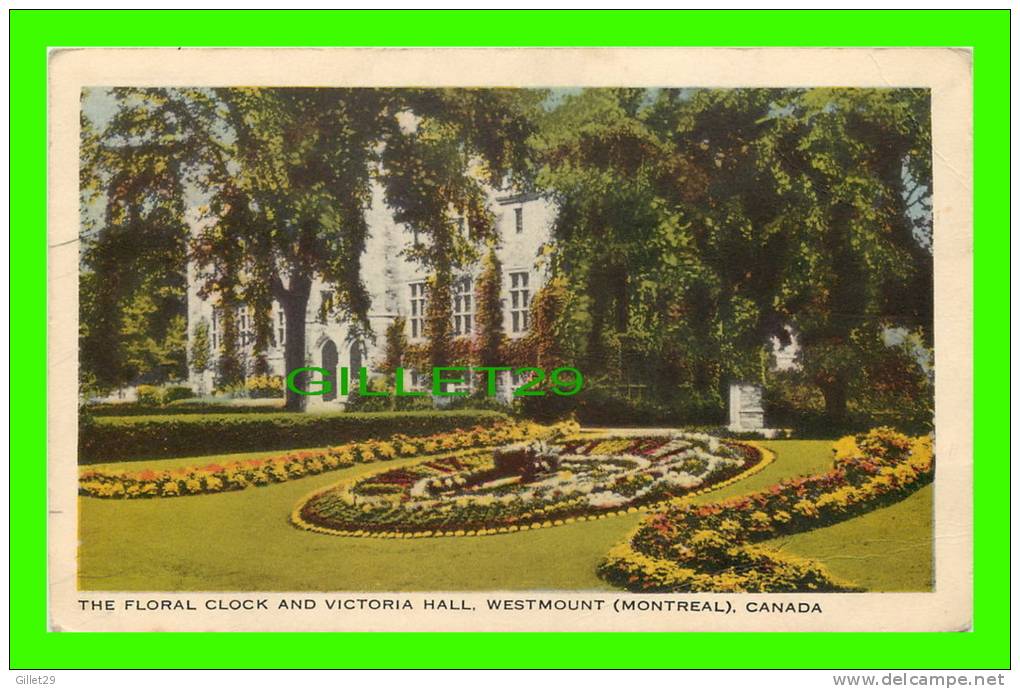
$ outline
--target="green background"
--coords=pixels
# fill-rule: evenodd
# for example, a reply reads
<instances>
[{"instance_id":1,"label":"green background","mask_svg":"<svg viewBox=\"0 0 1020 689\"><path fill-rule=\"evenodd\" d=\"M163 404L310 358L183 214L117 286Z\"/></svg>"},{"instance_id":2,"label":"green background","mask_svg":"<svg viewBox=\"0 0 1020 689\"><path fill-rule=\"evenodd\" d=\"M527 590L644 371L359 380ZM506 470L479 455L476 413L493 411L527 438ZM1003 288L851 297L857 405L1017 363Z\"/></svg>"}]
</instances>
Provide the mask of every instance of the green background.
<instances>
[{"instance_id":1,"label":"green background","mask_svg":"<svg viewBox=\"0 0 1020 689\"><path fill-rule=\"evenodd\" d=\"M10 11L11 109L11 391L10 514L11 668L122 668L477 667L991 668L1009 666L1009 385L1002 383L1009 366L1009 11L675 11L671 12L469 11L18 11ZM74 46L306 46L942 46L974 48L975 275L975 396L974 627L970 633L730 633L589 634L295 633L53 633L46 630L46 412L43 358L46 344L46 60L48 48ZM77 384L70 372L64 384Z\"/></svg>"}]
</instances>

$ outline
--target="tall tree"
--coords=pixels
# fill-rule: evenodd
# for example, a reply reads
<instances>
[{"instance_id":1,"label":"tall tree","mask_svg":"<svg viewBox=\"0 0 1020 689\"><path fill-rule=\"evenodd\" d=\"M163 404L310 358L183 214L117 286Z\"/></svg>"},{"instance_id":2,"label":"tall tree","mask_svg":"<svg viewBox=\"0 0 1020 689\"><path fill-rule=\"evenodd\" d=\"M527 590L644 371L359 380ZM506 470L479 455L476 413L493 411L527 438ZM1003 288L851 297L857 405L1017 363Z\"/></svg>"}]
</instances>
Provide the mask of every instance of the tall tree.
<instances>
[{"instance_id":1,"label":"tall tree","mask_svg":"<svg viewBox=\"0 0 1020 689\"><path fill-rule=\"evenodd\" d=\"M447 284L449 272L461 263L470 243L455 235L454 213L466 218L474 237L491 233L491 219L481 179L504 181L526 154L525 139L531 125L526 98L500 90L317 89L234 88L226 89L117 89L118 111L98 138L96 162L109 168L106 178L122 173L131 151L158 152L173 159L166 175L198 200L192 255L200 267L206 295L234 293L253 308L257 335L269 315L269 299L278 300L286 314L285 365L289 371L305 366L305 319L313 279L317 276L334 287L334 314L349 323L352 340L370 336L367 315L369 298L361 279L360 262L368 231L365 219L373 175L381 179L399 219L431 237L426 250L408 252L435 272L438 289ZM301 409L305 398L288 390L287 409ZM403 126L409 118L422 126ZM184 192L174 198L183 205Z\"/></svg>"},{"instance_id":2,"label":"tall tree","mask_svg":"<svg viewBox=\"0 0 1020 689\"><path fill-rule=\"evenodd\" d=\"M100 391L135 382L159 383L186 375L186 354L176 333L184 316L185 270L188 230L184 215L184 196L179 163L172 146L143 146L127 133L98 132L83 110L80 169L81 224L80 339L81 368Z\"/></svg>"},{"instance_id":3,"label":"tall tree","mask_svg":"<svg viewBox=\"0 0 1020 689\"><path fill-rule=\"evenodd\" d=\"M927 93L913 90L772 90L768 89L670 90L596 89L569 97L547 117L537 142L544 163L540 179L560 205L551 252L553 271L570 279L564 334L590 372L615 376L643 368L643 379L665 396L672 386L677 403L699 395L721 409L723 386L731 379L761 377L768 340L791 341L790 327L799 337L801 361L825 396L832 419L845 417L849 384L874 357L874 341L885 328L904 327L927 334L931 320L930 141Z\"/></svg>"},{"instance_id":4,"label":"tall tree","mask_svg":"<svg viewBox=\"0 0 1020 689\"><path fill-rule=\"evenodd\" d=\"M786 264L781 309L798 334L801 364L823 392L829 419L838 424L846 418L851 384L877 361L872 344L889 328L901 328L920 333L926 343L931 342L933 284L930 221L930 117L927 91L910 89L816 89L797 94L783 106L788 116L777 119L774 169L786 182L784 208L799 244L798 259Z\"/></svg>"},{"instance_id":5,"label":"tall tree","mask_svg":"<svg viewBox=\"0 0 1020 689\"><path fill-rule=\"evenodd\" d=\"M665 219L655 198L654 165L665 154L662 141L644 122L642 110L646 95L642 89L592 89L569 97L546 117L536 142L543 164L538 179L560 208L554 225L555 249L549 253L553 272L569 277L568 333L581 365L592 374L621 375L620 354L635 331L636 295L658 264L652 238Z\"/></svg>"}]
</instances>

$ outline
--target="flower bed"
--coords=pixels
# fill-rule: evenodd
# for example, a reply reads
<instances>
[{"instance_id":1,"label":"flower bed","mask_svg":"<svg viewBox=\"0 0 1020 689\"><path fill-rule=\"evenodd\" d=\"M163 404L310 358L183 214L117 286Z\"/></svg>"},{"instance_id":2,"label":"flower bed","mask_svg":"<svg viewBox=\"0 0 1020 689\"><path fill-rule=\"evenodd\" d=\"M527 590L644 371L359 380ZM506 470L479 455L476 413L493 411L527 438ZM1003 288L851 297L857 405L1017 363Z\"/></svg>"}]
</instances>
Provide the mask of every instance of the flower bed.
<instances>
[{"instance_id":1,"label":"flower bed","mask_svg":"<svg viewBox=\"0 0 1020 689\"><path fill-rule=\"evenodd\" d=\"M857 590L850 584L833 579L818 563L790 558L753 545L769 539L833 524L900 500L932 480L935 465L930 437L910 438L888 428L879 428L858 436L842 438L834 445L834 468L828 473L786 481L762 491L709 505L680 504L646 519L628 541L614 548L598 569L605 580L628 590L650 592L752 591L757 592L831 591Z\"/></svg>"},{"instance_id":2,"label":"flower bed","mask_svg":"<svg viewBox=\"0 0 1020 689\"><path fill-rule=\"evenodd\" d=\"M402 537L485 535L546 527L622 513L713 488L763 467L766 453L750 445L722 441L707 435L666 432L654 435L583 438L573 434L577 427L560 427L557 436L540 443L521 443L488 451L464 453L344 482L310 496L297 505L292 518L297 525L316 531L343 535Z\"/></svg>"},{"instance_id":3,"label":"flower bed","mask_svg":"<svg viewBox=\"0 0 1020 689\"><path fill-rule=\"evenodd\" d=\"M215 464L170 470L146 470L131 472L84 470L79 473L79 494L102 498L150 498L215 493L268 485L365 463L485 447L544 436L551 432L549 428L529 423L514 424L499 422L489 427L477 426L469 430L460 430L423 437L395 435L384 441L367 441L310 451L290 452L271 458L242 460L223 465Z\"/></svg>"}]
</instances>

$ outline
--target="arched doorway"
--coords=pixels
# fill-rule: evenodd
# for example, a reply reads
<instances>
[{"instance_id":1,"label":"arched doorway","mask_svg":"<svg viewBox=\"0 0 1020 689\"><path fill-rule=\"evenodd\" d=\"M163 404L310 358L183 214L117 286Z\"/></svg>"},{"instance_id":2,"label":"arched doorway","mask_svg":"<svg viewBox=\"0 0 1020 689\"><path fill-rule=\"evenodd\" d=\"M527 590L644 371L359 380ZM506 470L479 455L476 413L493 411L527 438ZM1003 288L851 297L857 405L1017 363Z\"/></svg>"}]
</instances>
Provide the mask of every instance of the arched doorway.
<instances>
[{"instance_id":1,"label":"arched doorway","mask_svg":"<svg viewBox=\"0 0 1020 689\"><path fill-rule=\"evenodd\" d=\"M339 361L337 348L335 344L332 340L328 340L322 345L321 356L321 367L329 372L330 380L332 384L329 392L325 393L322 398L325 401L334 401L337 397L336 385L338 385L337 370Z\"/></svg>"},{"instance_id":2,"label":"arched doorway","mask_svg":"<svg viewBox=\"0 0 1020 689\"><path fill-rule=\"evenodd\" d=\"M363 355L360 343L356 342L351 345L349 352L349 374L351 382L351 391L358 390L360 378L360 369L362 366Z\"/></svg>"}]
</instances>

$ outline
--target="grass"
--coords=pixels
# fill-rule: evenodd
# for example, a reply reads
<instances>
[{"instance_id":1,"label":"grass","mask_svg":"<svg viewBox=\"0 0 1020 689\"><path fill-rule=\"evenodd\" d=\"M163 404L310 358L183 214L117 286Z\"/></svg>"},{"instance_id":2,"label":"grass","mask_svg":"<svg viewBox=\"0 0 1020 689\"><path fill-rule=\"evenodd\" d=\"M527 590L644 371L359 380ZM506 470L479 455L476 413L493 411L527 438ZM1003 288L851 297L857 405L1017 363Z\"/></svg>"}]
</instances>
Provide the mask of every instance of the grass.
<instances>
[{"instance_id":1,"label":"grass","mask_svg":"<svg viewBox=\"0 0 1020 689\"><path fill-rule=\"evenodd\" d=\"M933 591L933 556L932 527L933 490L930 484L900 502L833 526L768 541L763 546L823 562L833 575L860 585L871 591Z\"/></svg>"},{"instance_id":2,"label":"grass","mask_svg":"<svg viewBox=\"0 0 1020 689\"><path fill-rule=\"evenodd\" d=\"M340 480L417 461L413 459L381 464L358 465L347 470L234 493L136 501L80 498L79 586L86 590L227 590L302 591L521 590L610 590L595 574L595 567L611 546L624 539L642 517L640 513L522 533L470 538L383 540L324 536L296 529L287 521L292 508L306 494ZM788 551L822 560L836 574L878 590L907 590L930 575L930 487L903 502L845 523L772 543ZM749 479L697 498L706 502L764 487L784 478L826 469L831 462L830 441L772 441L764 444L778 454L776 462ZM138 467L183 466L276 454L272 452L139 462Z\"/></svg>"}]
</instances>

